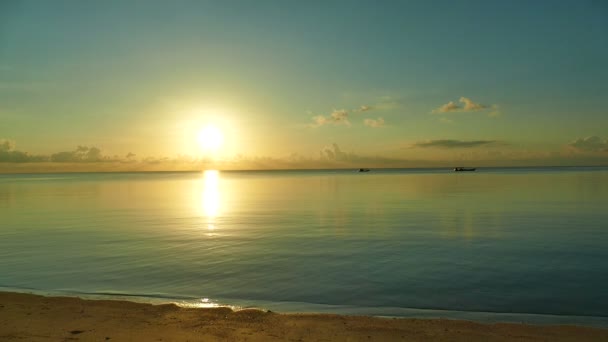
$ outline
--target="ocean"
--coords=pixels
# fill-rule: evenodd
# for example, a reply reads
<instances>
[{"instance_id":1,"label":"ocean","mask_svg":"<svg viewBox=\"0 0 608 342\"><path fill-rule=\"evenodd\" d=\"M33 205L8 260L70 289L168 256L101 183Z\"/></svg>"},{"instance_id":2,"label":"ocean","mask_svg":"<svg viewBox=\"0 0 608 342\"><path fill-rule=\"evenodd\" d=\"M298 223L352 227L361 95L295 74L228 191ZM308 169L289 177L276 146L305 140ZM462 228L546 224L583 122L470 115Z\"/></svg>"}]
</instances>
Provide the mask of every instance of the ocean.
<instances>
[{"instance_id":1,"label":"ocean","mask_svg":"<svg viewBox=\"0 0 608 342\"><path fill-rule=\"evenodd\" d=\"M404 317L436 317L535 323L558 323L608 326L608 167L482 168L474 172L454 172L448 169L389 169L360 173L353 170L257 171L220 171L145 173L0 174L0 290L99 298L114 298L138 301L171 302L194 307L232 306L236 308L253 307L282 312L311 312Z\"/></svg>"}]
</instances>

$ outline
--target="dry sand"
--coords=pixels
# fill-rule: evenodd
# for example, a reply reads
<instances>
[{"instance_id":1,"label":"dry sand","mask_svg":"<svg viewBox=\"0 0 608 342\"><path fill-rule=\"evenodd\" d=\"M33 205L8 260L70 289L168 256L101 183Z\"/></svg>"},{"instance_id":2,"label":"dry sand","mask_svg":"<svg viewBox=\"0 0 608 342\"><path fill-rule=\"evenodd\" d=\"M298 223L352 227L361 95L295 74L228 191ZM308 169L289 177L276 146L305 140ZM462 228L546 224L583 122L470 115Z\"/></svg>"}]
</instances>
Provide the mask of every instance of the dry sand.
<instances>
[{"instance_id":1,"label":"dry sand","mask_svg":"<svg viewBox=\"0 0 608 342\"><path fill-rule=\"evenodd\" d=\"M28 294L0 292L0 341L226 341L457 341L608 341L608 329L571 326L538 326L519 324L483 324L465 321L435 319L396 319L315 314L279 314L254 310L233 311L227 308L203 309L181 308L175 305L153 305L122 301L94 300L60 297L46 297Z\"/></svg>"}]
</instances>

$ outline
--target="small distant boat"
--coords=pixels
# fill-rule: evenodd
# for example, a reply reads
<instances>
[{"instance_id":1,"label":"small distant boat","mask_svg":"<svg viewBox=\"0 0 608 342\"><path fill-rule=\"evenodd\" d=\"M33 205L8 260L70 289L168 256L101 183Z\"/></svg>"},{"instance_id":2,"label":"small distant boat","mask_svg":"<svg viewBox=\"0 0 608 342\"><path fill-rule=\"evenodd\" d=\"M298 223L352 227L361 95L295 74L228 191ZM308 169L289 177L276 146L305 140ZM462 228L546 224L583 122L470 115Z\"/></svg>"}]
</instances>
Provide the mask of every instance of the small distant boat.
<instances>
[{"instance_id":1,"label":"small distant boat","mask_svg":"<svg viewBox=\"0 0 608 342\"><path fill-rule=\"evenodd\" d=\"M474 171L477 169L475 168L467 168L458 167L454 168L455 173L456 172L465 171Z\"/></svg>"},{"instance_id":2,"label":"small distant boat","mask_svg":"<svg viewBox=\"0 0 608 342\"><path fill-rule=\"evenodd\" d=\"M368 172L371 170L366 168L365 168L361 168L357 171L360 172Z\"/></svg>"}]
</instances>

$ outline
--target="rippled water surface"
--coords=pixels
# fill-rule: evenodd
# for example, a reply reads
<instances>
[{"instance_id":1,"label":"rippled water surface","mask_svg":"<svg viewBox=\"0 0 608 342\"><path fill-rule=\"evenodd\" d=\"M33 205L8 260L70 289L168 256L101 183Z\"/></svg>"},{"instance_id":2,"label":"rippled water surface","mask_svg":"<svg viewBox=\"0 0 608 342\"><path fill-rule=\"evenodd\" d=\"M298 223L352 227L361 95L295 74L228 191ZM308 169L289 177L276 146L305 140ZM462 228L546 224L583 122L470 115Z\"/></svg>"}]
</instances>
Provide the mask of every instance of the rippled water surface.
<instances>
[{"instance_id":1,"label":"rippled water surface","mask_svg":"<svg viewBox=\"0 0 608 342\"><path fill-rule=\"evenodd\" d=\"M373 170L367 174L348 171L294 171L20 175L0 175L0 287L54 293L128 295L199 302L261 307L292 311L321 311L386 315L414 315L433 311L435 316L449 316L448 312L539 314L608 318L608 168L548 168L544 169L489 169L456 173L443 170Z\"/></svg>"}]
</instances>

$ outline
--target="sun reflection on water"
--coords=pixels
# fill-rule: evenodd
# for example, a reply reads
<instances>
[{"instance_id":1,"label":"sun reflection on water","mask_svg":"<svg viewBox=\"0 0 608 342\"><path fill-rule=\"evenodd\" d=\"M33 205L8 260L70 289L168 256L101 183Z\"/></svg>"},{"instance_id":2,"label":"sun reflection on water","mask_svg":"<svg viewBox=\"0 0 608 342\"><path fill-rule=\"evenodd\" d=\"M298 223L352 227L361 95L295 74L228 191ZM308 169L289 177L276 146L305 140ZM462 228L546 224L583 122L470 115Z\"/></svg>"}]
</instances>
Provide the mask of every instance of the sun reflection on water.
<instances>
[{"instance_id":1,"label":"sun reflection on water","mask_svg":"<svg viewBox=\"0 0 608 342\"><path fill-rule=\"evenodd\" d=\"M232 308L229 306L221 305L212 301L208 298L203 298L199 300L201 301L189 302L184 302L174 303L181 307L188 308L210 308L227 307Z\"/></svg>"},{"instance_id":2,"label":"sun reflection on water","mask_svg":"<svg viewBox=\"0 0 608 342\"><path fill-rule=\"evenodd\" d=\"M202 202L202 212L207 218L207 229L214 230L216 227L214 220L220 213L221 205L220 207L221 199L219 185L219 171L215 170L206 170L203 174L203 187L201 204Z\"/></svg>"}]
</instances>

